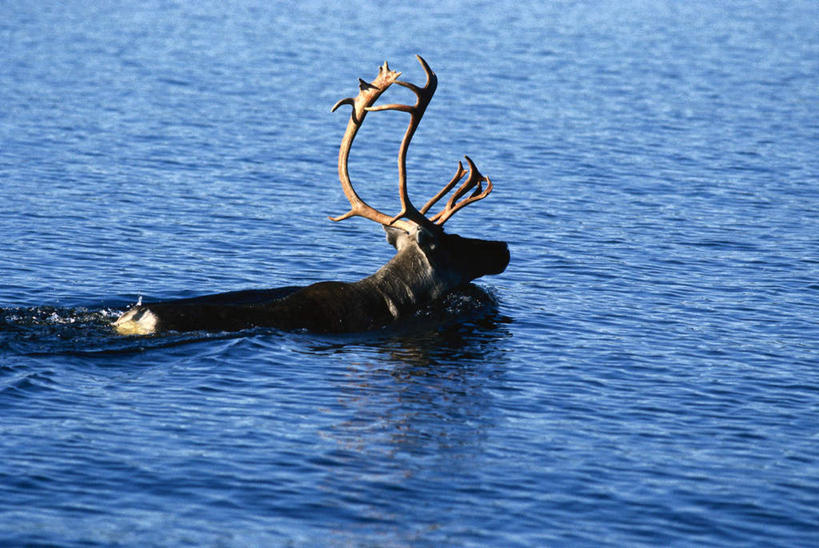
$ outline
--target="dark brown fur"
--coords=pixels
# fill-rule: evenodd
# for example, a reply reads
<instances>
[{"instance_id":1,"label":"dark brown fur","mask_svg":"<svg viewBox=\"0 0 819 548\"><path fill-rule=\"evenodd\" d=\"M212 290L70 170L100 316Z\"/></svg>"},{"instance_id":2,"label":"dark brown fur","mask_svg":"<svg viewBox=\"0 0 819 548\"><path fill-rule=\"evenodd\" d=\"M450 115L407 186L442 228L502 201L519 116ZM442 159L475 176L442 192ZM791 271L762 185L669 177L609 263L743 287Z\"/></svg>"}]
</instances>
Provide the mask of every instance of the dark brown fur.
<instances>
[{"instance_id":1,"label":"dark brown fur","mask_svg":"<svg viewBox=\"0 0 819 548\"><path fill-rule=\"evenodd\" d=\"M321 282L302 288L289 287L271 290L233 292L194 298L139 305L125 313L114 325L124 334L172 331L232 331L261 326L291 330L302 329L318 332L349 332L369 330L387 325L450 290L483 275L501 273L509 262L509 252L505 243L464 238L442 233L436 237L423 233L409 234L399 229L389 228L388 239L398 250L396 256L373 275L356 282ZM153 328L141 332L136 326L148 313L157 321Z\"/></svg>"}]
</instances>

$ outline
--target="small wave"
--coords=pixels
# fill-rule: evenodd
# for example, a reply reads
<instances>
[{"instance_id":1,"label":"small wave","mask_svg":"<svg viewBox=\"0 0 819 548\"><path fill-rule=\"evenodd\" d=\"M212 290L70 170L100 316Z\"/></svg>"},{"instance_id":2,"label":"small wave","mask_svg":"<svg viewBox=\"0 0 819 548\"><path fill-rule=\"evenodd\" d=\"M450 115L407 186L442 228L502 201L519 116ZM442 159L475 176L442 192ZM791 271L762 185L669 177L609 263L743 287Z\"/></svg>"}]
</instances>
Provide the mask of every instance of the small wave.
<instances>
[{"instance_id":1,"label":"small wave","mask_svg":"<svg viewBox=\"0 0 819 548\"><path fill-rule=\"evenodd\" d=\"M432 333L440 334L472 329L484 325L490 327L508 321L498 314L498 299L492 291L474 284L469 284L449 292L437 300L422 307L411 316L401 320L386 328L383 333L388 337L420 336L424 337Z\"/></svg>"},{"instance_id":2,"label":"small wave","mask_svg":"<svg viewBox=\"0 0 819 548\"><path fill-rule=\"evenodd\" d=\"M69 325L83 326L103 323L116 316L117 312L107 309L93 311L83 308L77 308L71 309L46 306L26 308L10 308L0 309L0 332L18 332L32 328L52 328Z\"/></svg>"},{"instance_id":3,"label":"small wave","mask_svg":"<svg viewBox=\"0 0 819 548\"><path fill-rule=\"evenodd\" d=\"M26 355L76 353L94 353L110 351L112 347L122 346L122 338L116 337L111 324L124 310L118 306L103 305L86 307L62 307L48 306L0 308L0 351Z\"/></svg>"},{"instance_id":4,"label":"small wave","mask_svg":"<svg viewBox=\"0 0 819 548\"><path fill-rule=\"evenodd\" d=\"M7 397L7 396L24 398L34 393L49 391L54 389L55 383L53 376L53 372L47 370L41 371L16 371L5 368L0 368L3 373L4 378L2 383L0 383L0 396Z\"/></svg>"},{"instance_id":5,"label":"small wave","mask_svg":"<svg viewBox=\"0 0 819 548\"><path fill-rule=\"evenodd\" d=\"M475 284L468 284L460 288L449 292L437 300L423 307L413 316L417 319L445 321L456 317L473 314L480 314L497 306L497 300L495 295L489 291Z\"/></svg>"}]
</instances>

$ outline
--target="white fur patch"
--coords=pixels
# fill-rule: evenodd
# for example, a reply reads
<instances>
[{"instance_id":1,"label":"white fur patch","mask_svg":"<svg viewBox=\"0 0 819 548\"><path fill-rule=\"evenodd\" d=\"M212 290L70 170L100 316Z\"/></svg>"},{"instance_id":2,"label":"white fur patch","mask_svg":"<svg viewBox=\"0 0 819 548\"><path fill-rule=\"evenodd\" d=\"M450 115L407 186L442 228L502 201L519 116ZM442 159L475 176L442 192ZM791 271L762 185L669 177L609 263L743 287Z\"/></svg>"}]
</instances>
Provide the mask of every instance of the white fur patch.
<instances>
[{"instance_id":1,"label":"white fur patch","mask_svg":"<svg viewBox=\"0 0 819 548\"><path fill-rule=\"evenodd\" d=\"M118 319L113 324L118 334L123 335L147 335L155 333L158 318L148 309L144 309L135 307L125 313Z\"/></svg>"},{"instance_id":2,"label":"white fur patch","mask_svg":"<svg viewBox=\"0 0 819 548\"><path fill-rule=\"evenodd\" d=\"M398 318L400 313L398 309L392 300L388 296L384 295L385 300L388 306L390 312L394 319Z\"/></svg>"}]
</instances>

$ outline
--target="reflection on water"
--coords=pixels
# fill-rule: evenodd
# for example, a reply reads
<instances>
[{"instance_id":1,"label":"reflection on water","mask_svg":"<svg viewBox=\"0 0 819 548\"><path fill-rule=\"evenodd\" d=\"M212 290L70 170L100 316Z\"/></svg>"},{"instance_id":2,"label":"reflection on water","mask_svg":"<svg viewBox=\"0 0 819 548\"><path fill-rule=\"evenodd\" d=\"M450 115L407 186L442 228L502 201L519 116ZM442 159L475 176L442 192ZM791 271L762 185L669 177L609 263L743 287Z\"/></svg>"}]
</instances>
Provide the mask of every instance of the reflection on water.
<instances>
[{"instance_id":1,"label":"reflection on water","mask_svg":"<svg viewBox=\"0 0 819 548\"><path fill-rule=\"evenodd\" d=\"M348 502L365 521L334 533L334 541L347 542L363 532L395 533L406 521L406 500L447 498L456 485L441 486L436 470L446 469L467 471L484 467L482 455L473 448L483 446L500 419L490 386L502 384L507 362L503 348L511 333L507 326L510 320L499 314L495 297L477 285L445 297L440 306L426 308L411 321L376 338L334 348L336 359L348 361L344 374L335 380L339 411L330 411L341 418L321 429L320 435L334 445L332 472L322 478L321 489L328 493L344 490ZM448 518L440 514L418 528L429 529L440 527Z\"/></svg>"},{"instance_id":2,"label":"reflection on water","mask_svg":"<svg viewBox=\"0 0 819 548\"><path fill-rule=\"evenodd\" d=\"M445 296L438 306L424 308L404 325L388 342L383 350L389 354L390 360L396 364L396 372L404 369L402 365L412 370L433 369L437 366L456 363L466 363L472 360L492 360L492 342L511 334L501 327L510 320L499 315L496 296L473 283L466 287Z\"/></svg>"}]
</instances>

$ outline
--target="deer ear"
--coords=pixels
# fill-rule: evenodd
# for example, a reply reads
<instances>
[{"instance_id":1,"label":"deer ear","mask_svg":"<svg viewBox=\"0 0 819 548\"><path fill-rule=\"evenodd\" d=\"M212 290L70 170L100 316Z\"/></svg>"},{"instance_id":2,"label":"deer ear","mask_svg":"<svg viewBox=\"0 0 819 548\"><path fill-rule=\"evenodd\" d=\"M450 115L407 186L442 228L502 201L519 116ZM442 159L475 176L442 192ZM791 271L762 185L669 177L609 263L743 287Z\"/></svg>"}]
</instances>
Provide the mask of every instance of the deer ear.
<instances>
[{"instance_id":1,"label":"deer ear","mask_svg":"<svg viewBox=\"0 0 819 548\"><path fill-rule=\"evenodd\" d=\"M399 249L399 241L407 237L408 233L403 229L392 226L382 225L386 234L387 242L391 245L397 250Z\"/></svg>"}]
</instances>

